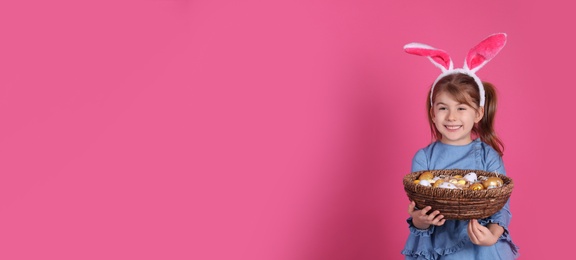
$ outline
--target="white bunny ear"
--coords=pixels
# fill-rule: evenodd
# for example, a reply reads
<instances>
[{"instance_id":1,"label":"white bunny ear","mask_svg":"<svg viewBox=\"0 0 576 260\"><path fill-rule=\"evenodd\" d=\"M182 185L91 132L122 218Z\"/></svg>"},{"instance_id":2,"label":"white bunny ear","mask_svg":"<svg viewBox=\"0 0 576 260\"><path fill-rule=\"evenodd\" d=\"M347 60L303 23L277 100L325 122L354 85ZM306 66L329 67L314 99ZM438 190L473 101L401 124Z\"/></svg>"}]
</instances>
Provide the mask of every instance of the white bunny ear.
<instances>
[{"instance_id":1,"label":"white bunny ear","mask_svg":"<svg viewBox=\"0 0 576 260\"><path fill-rule=\"evenodd\" d=\"M453 70L453 63L448 53L444 51L424 44L418 43L409 43L404 46L404 49L407 53L422 56L428 57L433 64L444 72L448 70Z\"/></svg>"},{"instance_id":2,"label":"white bunny ear","mask_svg":"<svg viewBox=\"0 0 576 260\"><path fill-rule=\"evenodd\" d=\"M498 33L489 36L469 51L465 61L464 68L469 70L475 73L477 71L487 63L498 54L501 49L506 45L507 35L504 33Z\"/></svg>"}]
</instances>

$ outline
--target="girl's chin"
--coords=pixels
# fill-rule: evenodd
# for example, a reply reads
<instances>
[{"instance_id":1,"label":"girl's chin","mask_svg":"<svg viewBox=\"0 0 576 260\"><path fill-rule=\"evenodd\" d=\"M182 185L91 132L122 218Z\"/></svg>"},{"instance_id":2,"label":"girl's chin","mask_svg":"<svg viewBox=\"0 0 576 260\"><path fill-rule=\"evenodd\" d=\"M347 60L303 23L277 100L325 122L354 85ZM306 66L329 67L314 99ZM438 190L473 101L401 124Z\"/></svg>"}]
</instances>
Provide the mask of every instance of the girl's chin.
<instances>
[{"instance_id":1,"label":"girl's chin","mask_svg":"<svg viewBox=\"0 0 576 260\"><path fill-rule=\"evenodd\" d=\"M468 144L473 140L469 138L468 139L464 138L465 139L453 139L443 138L441 141L442 143L452 145L466 145Z\"/></svg>"}]
</instances>

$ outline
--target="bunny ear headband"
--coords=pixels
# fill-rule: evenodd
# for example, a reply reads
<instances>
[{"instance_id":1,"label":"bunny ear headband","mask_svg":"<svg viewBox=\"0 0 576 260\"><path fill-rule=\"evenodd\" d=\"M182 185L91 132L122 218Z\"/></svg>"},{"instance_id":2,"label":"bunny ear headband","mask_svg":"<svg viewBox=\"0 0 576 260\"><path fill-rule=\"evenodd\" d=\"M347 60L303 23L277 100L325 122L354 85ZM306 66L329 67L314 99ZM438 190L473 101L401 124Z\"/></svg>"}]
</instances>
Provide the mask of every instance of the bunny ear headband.
<instances>
[{"instance_id":1,"label":"bunny ear headband","mask_svg":"<svg viewBox=\"0 0 576 260\"><path fill-rule=\"evenodd\" d=\"M453 63L447 52L421 43L410 43L405 45L404 49L407 53L422 56L428 57L431 62L437 67L441 69L442 73L437 78L432 86L430 101L432 106L432 95L434 87L439 80L445 76L452 74L461 73L468 75L474 79L479 88L480 96L480 106L483 107L485 103L485 92L482 82L475 73L499 53L506 43L507 35L504 33L498 33L489 36L474 47L467 54L463 68L453 68Z\"/></svg>"}]
</instances>

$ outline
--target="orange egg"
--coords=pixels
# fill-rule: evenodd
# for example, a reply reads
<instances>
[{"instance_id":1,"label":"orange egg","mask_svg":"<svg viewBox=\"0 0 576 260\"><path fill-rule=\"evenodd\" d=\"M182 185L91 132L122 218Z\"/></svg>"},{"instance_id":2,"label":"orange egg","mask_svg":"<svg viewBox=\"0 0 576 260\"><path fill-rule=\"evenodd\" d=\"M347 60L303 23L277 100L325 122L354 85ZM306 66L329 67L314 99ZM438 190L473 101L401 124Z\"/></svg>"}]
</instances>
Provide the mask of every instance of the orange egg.
<instances>
[{"instance_id":1,"label":"orange egg","mask_svg":"<svg viewBox=\"0 0 576 260\"><path fill-rule=\"evenodd\" d=\"M433 185L433 187L437 187L445 181L442 179L438 179Z\"/></svg>"},{"instance_id":2,"label":"orange egg","mask_svg":"<svg viewBox=\"0 0 576 260\"><path fill-rule=\"evenodd\" d=\"M427 171L423 173L419 176L419 178L417 179L422 180L430 180L434 178L434 176L431 172Z\"/></svg>"},{"instance_id":3,"label":"orange egg","mask_svg":"<svg viewBox=\"0 0 576 260\"><path fill-rule=\"evenodd\" d=\"M420 180L414 180L413 183L415 184L419 184Z\"/></svg>"}]
</instances>

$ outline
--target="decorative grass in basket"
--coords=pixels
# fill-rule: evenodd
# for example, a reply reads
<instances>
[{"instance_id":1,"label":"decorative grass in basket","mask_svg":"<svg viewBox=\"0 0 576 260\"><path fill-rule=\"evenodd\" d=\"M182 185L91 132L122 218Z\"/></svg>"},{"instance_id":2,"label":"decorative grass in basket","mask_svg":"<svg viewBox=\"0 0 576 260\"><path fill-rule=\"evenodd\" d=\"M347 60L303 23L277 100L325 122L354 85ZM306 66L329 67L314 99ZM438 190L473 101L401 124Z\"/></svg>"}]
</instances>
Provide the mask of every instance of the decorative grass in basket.
<instances>
[{"instance_id":1,"label":"decorative grass in basket","mask_svg":"<svg viewBox=\"0 0 576 260\"><path fill-rule=\"evenodd\" d=\"M499 211L505 204L511 195L514 185L512 179L504 175L495 173L477 170L470 170L452 169L450 170L429 170L435 176L443 175L450 176L460 175L463 176L468 173L473 172L480 178L482 176L493 177L491 176L499 177L503 182L502 186L495 188L478 190L464 189L448 189L436 187L425 186L414 183L424 171L414 172L406 175L403 180L404 188L409 199L415 202L417 208L421 209L427 206L432 206L430 212L438 209L445 219L465 220L470 219L480 219L488 217Z\"/></svg>"}]
</instances>

